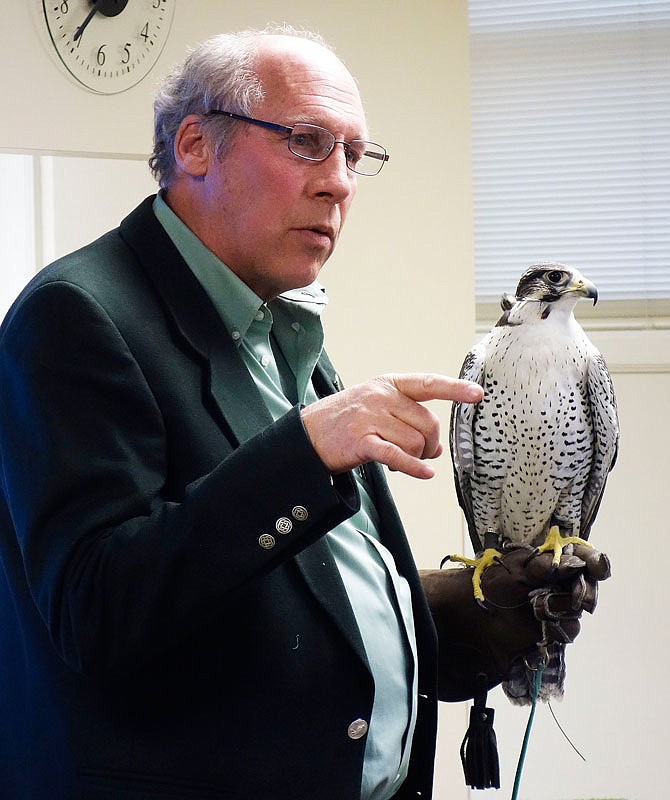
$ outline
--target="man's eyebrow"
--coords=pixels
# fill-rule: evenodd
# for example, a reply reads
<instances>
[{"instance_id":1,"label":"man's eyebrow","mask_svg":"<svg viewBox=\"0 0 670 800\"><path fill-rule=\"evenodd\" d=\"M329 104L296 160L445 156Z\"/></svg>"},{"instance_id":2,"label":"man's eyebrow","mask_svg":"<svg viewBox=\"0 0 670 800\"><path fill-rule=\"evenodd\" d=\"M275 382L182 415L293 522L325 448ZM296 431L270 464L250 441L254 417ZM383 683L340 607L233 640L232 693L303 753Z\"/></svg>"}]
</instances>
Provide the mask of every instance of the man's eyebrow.
<instances>
[{"instance_id":1,"label":"man's eyebrow","mask_svg":"<svg viewBox=\"0 0 670 800\"><path fill-rule=\"evenodd\" d=\"M319 120L319 118L309 115L303 115L294 118L292 123L286 125L288 128L300 123L313 125L333 133L332 127ZM365 130L347 138L347 141L360 140L369 140L369 134L367 130Z\"/></svg>"}]
</instances>

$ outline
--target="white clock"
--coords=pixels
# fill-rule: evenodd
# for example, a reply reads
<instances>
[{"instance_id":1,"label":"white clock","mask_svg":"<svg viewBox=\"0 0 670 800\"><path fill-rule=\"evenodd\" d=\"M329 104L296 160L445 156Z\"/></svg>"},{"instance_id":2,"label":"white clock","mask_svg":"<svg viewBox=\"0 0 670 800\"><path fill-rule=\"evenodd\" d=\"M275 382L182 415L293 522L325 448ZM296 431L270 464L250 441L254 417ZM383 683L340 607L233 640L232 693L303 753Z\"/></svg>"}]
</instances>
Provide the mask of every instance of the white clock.
<instances>
[{"instance_id":1,"label":"white clock","mask_svg":"<svg viewBox=\"0 0 670 800\"><path fill-rule=\"evenodd\" d=\"M135 85L147 75L157 60L167 39L174 15L176 0L42 0L43 13L51 42L60 60L71 76L80 84L96 93L111 94L121 92Z\"/></svg>"}]
</instances>

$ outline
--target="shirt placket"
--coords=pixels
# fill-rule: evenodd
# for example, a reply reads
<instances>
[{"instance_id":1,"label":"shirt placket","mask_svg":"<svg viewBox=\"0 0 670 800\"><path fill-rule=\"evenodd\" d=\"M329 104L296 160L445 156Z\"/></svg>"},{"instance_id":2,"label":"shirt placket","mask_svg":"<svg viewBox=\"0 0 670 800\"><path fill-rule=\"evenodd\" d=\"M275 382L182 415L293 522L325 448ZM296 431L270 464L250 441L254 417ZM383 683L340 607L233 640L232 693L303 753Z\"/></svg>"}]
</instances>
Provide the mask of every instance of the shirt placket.
<instances>
[{"instance_id":1,"label":"shirt placket","mask_svg":"<svg viewBox=\"0 0 670 800\"><path fill-rule=\"evenodd\" d=\"M254 368L257 374L252 374L261 393L271 393L273 402L267 404L275 419L291 408L291 404L284 394L277 364L270 341L270 333L272 329L273 320L271 311L266 306L262 306L256 313L244 337L242 344L252 356Z\"/></svg>"}]
</instances>

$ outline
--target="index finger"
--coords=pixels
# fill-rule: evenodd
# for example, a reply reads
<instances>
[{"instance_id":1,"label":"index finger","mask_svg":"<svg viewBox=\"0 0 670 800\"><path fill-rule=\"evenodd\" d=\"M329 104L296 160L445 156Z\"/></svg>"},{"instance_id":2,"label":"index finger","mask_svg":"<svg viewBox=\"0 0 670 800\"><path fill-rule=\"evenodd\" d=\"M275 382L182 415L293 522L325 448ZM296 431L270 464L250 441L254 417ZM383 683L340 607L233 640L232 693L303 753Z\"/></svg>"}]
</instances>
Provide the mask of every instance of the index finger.
<instances>
[{"instance_id":1,"label":"index finger","mask_svg":"<svg viewBox=\"0 0 670 800\"><path fill-rule=\"evenodd\" d=\"M479 402L483 396L483 388L478 384L471 382L437 373L398 373L385 376L401 393L414 400L420 402L432 400L449 400L459 402Z\"/></svg>"}]
</instances>

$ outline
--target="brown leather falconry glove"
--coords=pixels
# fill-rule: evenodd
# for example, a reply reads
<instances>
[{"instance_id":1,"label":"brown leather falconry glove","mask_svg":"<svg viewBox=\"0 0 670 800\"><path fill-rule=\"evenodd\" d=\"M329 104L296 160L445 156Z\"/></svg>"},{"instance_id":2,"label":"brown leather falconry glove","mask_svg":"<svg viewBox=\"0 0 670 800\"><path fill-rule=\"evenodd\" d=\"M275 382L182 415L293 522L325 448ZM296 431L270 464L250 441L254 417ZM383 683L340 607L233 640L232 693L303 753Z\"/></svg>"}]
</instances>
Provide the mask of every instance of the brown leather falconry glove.
<instances>
[{"instance_id":1,"label":"brown leather falconry glove","mask_svg":"<svg viewBox=\"0 0 670 800\"><path fill-rule=\"evenodd\" d=\"M532 548L514 547L503 550L502 564L494 564L484 572L482 582L487 608L482 608L473 597L472 568L456 568L419 571L437 631L439 643L438 696L441 701L459 701L475 696L477 675L485 672L489 688L505 680L513 660L536 650L538 643L572 642L579 632L582 611L592 613L596 606L598 582L610 576L610 563L606 555L584 545L574 545L574 553L562 555L559 565L554 567L548 552L529 559Z\"/></svg>"}]
</instances>

